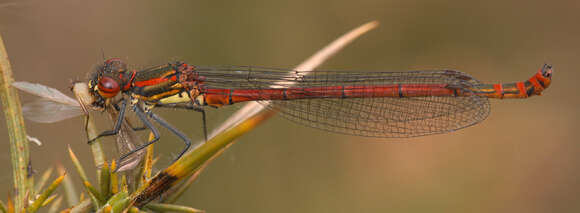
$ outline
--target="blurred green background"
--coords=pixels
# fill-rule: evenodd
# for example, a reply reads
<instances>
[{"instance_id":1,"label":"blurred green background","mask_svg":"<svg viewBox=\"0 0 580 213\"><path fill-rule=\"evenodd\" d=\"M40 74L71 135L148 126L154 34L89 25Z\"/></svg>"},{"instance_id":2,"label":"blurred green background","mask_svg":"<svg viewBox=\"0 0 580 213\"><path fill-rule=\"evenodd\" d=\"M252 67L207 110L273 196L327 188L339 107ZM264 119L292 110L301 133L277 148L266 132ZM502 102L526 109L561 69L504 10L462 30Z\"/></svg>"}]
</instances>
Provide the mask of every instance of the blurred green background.
<instances>
[{"instance_id":1,"label":"blurred green background","mask_svg":"<svg viewBox=\"0 0 580 213\"><path fill-rule=\"evenodd\" d=\"M488 119L478 125L449 134L407 139L381 139L344 136L299 126L281 118L274 118L247 135L210 165L179 203L214 212L580 212L580 144L578 139L579 103L578 87L580 59L579 1L464 1L456 0L440 1L422 0L400 1L369 0L351 1L319 1L305 0L283 1L177 1L88 1L60 0L56 1L2 0L0 4L0 31L4 38L17 80L35 82L54 87L67 93L71 80L84 80L95 65L102 62L102 50L107 57L121 57L138 68L178 59L194 64L208 65L231 64L291 68L346 31L371 20L381 21L379 28L363 36L326 63L319 69L356 70L403 70L437 68L451 68L467 72L483 82L506 82L526 80L545 62L554 64L555 72L552 85L542 96L523 100L492 100L492 112ZM53 124L27 123L28 133L45 141L43 146L31 146L33 167L39 172L60 162L72 171L65 149L70 144L88 167L91 161L81 118L76 118ZM158 112L195 140L201 139L200 115L170 110ZM3 146L0 157L5 163L0 169L0 187L6 195L12 183L5 121L0 123ZM168 131L162 130L163 137L156 151L163 163L169 161L183 146ZM209 110L209 126L216 126L234 111L237 107ZM111 128L105 118L99 123L103 130ZM35 100L33 96L23 95L23 103Z\"/></svg>"}]
</instances>

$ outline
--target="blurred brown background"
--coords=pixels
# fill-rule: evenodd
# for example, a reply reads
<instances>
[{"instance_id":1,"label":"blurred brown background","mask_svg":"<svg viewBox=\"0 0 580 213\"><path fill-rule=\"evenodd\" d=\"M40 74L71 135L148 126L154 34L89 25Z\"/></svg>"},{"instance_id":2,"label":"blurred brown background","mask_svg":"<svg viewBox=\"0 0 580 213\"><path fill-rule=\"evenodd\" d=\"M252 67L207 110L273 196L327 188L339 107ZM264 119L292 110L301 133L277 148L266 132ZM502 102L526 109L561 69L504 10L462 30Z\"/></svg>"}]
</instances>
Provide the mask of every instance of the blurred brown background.
<instances>
[{"instance_id":1,"label":"blurred brown background","mask_svg":"<svg viewBox=\"0 0 580 213\"><path fill-rule=\"evenodd\" d=\"M553 63L555 70L553 84L542 96L524 100L492 100L492 112L488 119L478 125L449 134L407 139L374 139L339 135L299 126L281 118L274 118L241 139L206 170L180 203L213 212L578 212L580 208L580 144L578 139L580 59L579 1L435 1L425 0L403 1L314 1L306 0L284 1L85 1L63 0L54 1L2 0L0 4L0 31L4 38L17 80L36 82L67 92L71 80L84 80L95 64L102 62L101 49L107 57L122 57L137 68L179 59L194 64L210 65L225 64L291 68L341 34L367 21L378 20L381 26L359 39L319 69L358 70L402 70L436 68L451 68L467 72L485 82L508 82L528 79L544 62ZM69 143L88 167L91 163L81 118L50 124L27 123L28 133L43 140L44 146L31 145L33 166L39 172L60 162L72 170L65 151ZM200 115L169 110L158 112L197 141L201 138ZM5 121L0 126L2 137L0 187L5 195L12 183ZM165 129L157 151L164 163L173 157L183 146ZM209 126L215 126L227 117L236 107L209 111ZM104 119L99 123L103 130L111 127ZM34 100L33 96L23 95L23 102Z\"/></svg>"}]
</instances>

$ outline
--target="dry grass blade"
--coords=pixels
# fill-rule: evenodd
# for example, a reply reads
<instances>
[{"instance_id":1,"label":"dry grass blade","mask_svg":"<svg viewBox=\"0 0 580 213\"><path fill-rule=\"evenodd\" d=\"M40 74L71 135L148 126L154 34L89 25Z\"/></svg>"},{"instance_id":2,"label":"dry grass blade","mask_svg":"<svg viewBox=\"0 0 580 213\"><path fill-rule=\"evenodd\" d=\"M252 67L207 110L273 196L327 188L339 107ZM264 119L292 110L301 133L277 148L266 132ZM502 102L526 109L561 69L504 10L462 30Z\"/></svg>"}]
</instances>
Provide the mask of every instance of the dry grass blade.
<instances>
[{"instance_id":1,"label":"dry grass blade","mask_svg":"<svg viewBox=\"0 0 580 213\"><path fill-rule=\"evenodd\" d=\"M72 150L70 146L68 148L70 158L74 165L77 170L77 172L81 178L81 179L83 182L87 181L88 183L88 177L87 177L84 169L82 166L82 165Z\"/></svg>"},{"instance_id":2,"label":"dry grass blade","mask_svg":"<svg viewBox=\"0 0 580 213\"><path fill-rule=\"evenodd\" d=\"M51 173L52 175L52 168L50 168L44 172L40 179L35 186L33 193L34 194L40 191L44 186L50 177Z\"/></svg>"},{"instance_id":3,"label":"dry grass blade","mask_svg":"<svg viewBox=\"0 0 580 213\"><path fill-rule=\"evenodd\" d=\"M66 199L68 206L72 206L78 203L79 203L78 195L75 188L74 184L71 179L70 176L65 176L65 177L62 184L64 189ZM62 165L58 165L57 168L58 172L62 174L66 172Z\"/></svg>"},{"instance_id":4,"label":"dry grass blade","mask_svg":"<svg viewBox=\"0 0 580 213\"><path fill-rule=\"evenodd\" d=\"M58 212L60 207L62 203L63 198L62 197L58 197L51 205L48 210L47 212L50 213L54 213Z\"/></svg>"},{"instance_id":5,"label":"dry grass blade","mask_svg":"<svg viewBox=\"0 0 580 213\"><path fill-rule=\"evenodd\" d=\"M13 83L12 70L4 44L2 37L0 35L0 101L2 104L10 141L10 149L14 180L14 190L21 193L17 193L14 204L15 210L19 212L24 209L25 206L28 199L28 193L22 193L31 191L27 183L28 175L27 169L29 161L29 152L27 136L22 113L20 100L18 95L11 85Z\"/></svg>"}]
</instances>

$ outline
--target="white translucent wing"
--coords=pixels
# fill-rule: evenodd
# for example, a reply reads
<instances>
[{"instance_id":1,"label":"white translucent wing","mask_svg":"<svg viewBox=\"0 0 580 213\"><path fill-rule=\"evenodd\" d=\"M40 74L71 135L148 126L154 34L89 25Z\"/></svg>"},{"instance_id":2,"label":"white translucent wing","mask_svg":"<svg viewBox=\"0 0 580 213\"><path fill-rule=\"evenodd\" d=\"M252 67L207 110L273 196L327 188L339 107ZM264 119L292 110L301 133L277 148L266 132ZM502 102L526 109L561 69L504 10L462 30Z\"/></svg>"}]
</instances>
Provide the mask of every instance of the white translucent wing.
<instances>
[{"instance_id":1,"label":"white translucent wing","mask_svg":"<svg viewBox=\"0 0 580 213\"><path fill-rule=\"evenodd\" d=\"M23 113L26 118L35 122L44 123L52 123L67 119L78 116L83 114L82 110L78 104L75 106L52 101L53 100L40 99L33 102L25 104L22 108Z\"/></svg>"},{"instance_id":2,"label":"white translucent wing","mask_svg":"<svg viewBox=\"0 0 580 213\"><path fill-rule=\"evenodd\" d=\"M83 113L79 104L76 100L64 94L56 89L39 84L26 82L15 82L11 85L21 90L43 98L30 103L25 104L22 108L25 117L30 120L41 123L52 123L56 122L81 115Z\"/></svg>"},{"instance_id":3,"label":"white translucent wing","mask_svg":"<svg viewBox=\"0 0 580 213\"><path fill-rule=\"evenodd\" d=\"M39 84L26 82L15 82L11 85L21 90L55 102L75 106L79 106L79 103L74 99L64 94L56 89Z\"/></svg>"}]
</instances>

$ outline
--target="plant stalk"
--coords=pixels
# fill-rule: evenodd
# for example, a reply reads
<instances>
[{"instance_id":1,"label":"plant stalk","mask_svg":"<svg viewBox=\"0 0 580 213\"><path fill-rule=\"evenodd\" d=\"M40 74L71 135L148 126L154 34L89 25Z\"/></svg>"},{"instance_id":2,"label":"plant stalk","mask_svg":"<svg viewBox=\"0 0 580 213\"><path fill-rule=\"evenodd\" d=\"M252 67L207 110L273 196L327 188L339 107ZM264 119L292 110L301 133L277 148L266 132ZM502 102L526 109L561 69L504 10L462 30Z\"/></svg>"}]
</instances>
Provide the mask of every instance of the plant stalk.
<instances>
[{"instance_id":1,"label":"plant stalk","mask_svg":"<svg viewBox=\"0 0 580 213\"><path fill-rule=\"evenodd\" d=\"M28 174L29 158L29 150L19 97L16 91L11 85L14 81L11 67L1 34L0 36L0 99L2 104L8 130L8 134L10 139L10 149L12 166L13 170L15 199L14 200L15 208L16 212L21 212L28 200L27 196L30 192L27 182L30 174Z\"/></svg>"}]
</instances>

